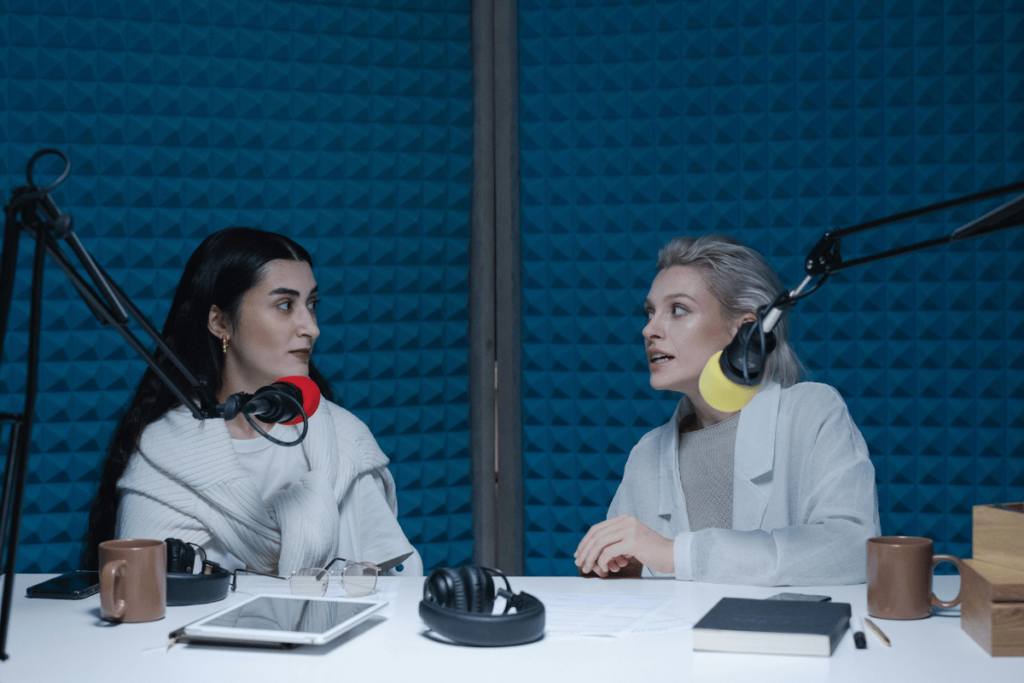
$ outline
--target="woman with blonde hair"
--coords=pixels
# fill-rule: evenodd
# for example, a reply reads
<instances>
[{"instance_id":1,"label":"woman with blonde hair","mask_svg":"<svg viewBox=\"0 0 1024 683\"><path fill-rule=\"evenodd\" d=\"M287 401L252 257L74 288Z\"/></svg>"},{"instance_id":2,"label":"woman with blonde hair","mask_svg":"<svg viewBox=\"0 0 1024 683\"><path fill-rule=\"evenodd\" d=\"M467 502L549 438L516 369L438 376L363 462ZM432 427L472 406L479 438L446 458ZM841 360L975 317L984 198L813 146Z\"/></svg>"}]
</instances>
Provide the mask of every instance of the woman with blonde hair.
<instances>
[{"instance_id":1,"label":"woman with blonde hair","mask_svg":"<svg viewBox=\"0 0 1024 683\"><path fill-rule=\"evenodd\" d=\"M756 309L771 302L783 287L764 257L730 237L712 234L698 238L676 237L659 251L656 275L645 303L647 322L643 330L652 388L683 393L672 420L645 435L632 451L606 520L590 528L574 555L579 571L604 576L622 572L674 575L676 579L761 585L826 585L859 583L865 580L866 539L880 534L874 470L865 443L838 391L826 385L800 381L804 370L790 344L788 316L784 315L774 329L778 345L767 361L764 384L748 405L733 413L716 410L700 395L699 378L709 358L729 344L742 324L756 319Z\"/></svg>"}]
</instances>

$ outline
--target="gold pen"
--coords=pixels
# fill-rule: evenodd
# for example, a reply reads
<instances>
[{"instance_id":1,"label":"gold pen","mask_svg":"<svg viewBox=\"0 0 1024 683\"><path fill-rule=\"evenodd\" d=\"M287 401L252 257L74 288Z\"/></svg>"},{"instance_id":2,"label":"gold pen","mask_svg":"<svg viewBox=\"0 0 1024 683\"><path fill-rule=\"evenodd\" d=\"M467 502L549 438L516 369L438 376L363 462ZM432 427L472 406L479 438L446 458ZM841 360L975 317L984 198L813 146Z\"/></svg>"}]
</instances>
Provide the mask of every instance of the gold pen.
<instances>
[{"instance_id":1,"label":"gold pen","mask_svg":"<svg viewBox=\"0 0 1024 683\"><path fill-rule=\"evenodd\" d=\"M873 621L864 616L863 620L865 624L874 635L887 647L891 647L891 643L887 637Z\"/></svg>"}]
</instances>

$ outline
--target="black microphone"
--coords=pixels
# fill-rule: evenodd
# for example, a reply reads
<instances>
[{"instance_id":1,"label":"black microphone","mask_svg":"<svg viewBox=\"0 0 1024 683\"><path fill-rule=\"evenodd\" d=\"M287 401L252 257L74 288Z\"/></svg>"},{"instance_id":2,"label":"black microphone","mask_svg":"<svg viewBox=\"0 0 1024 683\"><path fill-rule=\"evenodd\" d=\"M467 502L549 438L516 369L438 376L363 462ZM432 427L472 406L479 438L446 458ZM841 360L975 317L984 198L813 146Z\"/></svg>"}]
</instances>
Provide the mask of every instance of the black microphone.
<instances>
[{"instance_id":1,"label":"black microphone","mask_svg":"<svg viewBox=\"0 0 1024 683\"><path fill-rule=\"evenodd\" d=\"M724 412L734 412L743 408L759 390L769 355L777 345L773 329L784 311L777 306L759 308L757 320L743 323L732 341L720 352L713 355L708 361L699 377L699 390L704 399L711 407Z\"/></svg>"},{"instance_id":2,"label":"black microphone","mask_svg":"<svg viewBox=\"0 0 1024 683\"><path fill-rule=\"evenodd\" d=\"M744 323L728 346L723 351L720 360L720 366L724 375L735 383L751 386L759 385L766 365L768 356L776 346L776 339L773 331L766 331L762 337L756 328L757 322L752 321Z\"/></svg>"},{"instance_id":3,"label":"black microphone","mask_svg":"<svg viewBox=\"0 0 1024 683\"><path fill-rule=\"evenodd\" d=\"M320 392L315 382L306 377L296 376L282 378L270 385L260 388L253 394L242 392L231 395L221 407L224 419L229 421L240 414L259 419L265 423L294 424L302 420L303 409L307 418L312 416L319 404Z\"/></svg>"},{"instance_id":4,"label":"black microphone","mask_svg":"<svg viewBox=\"0 0 1024 683\"><path fill-rule=\"evenodd\" d=\"M252 395L242 392L230 396L225 403L225 411L224 418L228 420L241 413L260 420L265 423L276 423L290 420L300 413L298 409L302 404L302 392L296 387L287 383L279 382L260 388Z\"/></svg>"}]
</instances>

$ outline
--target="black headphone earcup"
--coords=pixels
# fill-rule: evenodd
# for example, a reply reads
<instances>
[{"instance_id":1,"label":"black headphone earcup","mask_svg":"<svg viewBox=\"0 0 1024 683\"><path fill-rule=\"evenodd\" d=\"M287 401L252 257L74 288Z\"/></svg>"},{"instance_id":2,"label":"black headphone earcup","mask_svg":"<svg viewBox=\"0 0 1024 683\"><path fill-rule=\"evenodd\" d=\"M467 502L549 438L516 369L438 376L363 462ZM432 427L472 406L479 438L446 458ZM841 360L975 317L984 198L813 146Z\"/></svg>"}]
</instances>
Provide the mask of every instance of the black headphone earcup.
<instances>
[{"instance_id":1,"label":"black headphone earcup","mask_svg":"<svg viewBox=\"0 0 1024 683\"><path fill-rule=\"evenodd\" d=\"M443 569L435 569L430 574L424 584L424 591L423 600L440 605L446 605L449 601L449 592L445 575Z\"/></svg>"},{"instance_id":2,"label":"black headphone earcup","mask_svg":"<svg viewBox=\"0 0 1024 683\"><path fill-rule=\"evenodd\" d=\"M467 599L468 611L476 613L482 612L484 607L486 586L485 581L487 578L482 569L476 566L466 565L458 568L458 572L467 594Z\"/></svg>"},{"instance_id":3,"label":"black headphone earcup","mask_svg":"<svg viewBox=\"0 0 1024 683\"><path fill-rule=\"evenodd\" d=\"M448 580L448 585L451 590L451 594L447 602L444 606L463 612L469 611L467 591L466 584L456 569L445 568L441 570Z\"/></svg>"},{"instance_id":4,"label":"black headphone earcup","mask_svg":"<svg viewBox=\"0 0 1024 683\"><path fill-rule=\"evenodd\" d=\"M195 557L195 551L186 543L179 539L171 538L165 539L167 563L166 571L169 573L192 573Z\"/></svg>"},{"instance_id":5,"label":"black headphone earcup","mask_svg":"<svg viewBox=\"0 0 1024 683\"><path fill-rule=\"evenodd\" d=\"M484 582L484 594L482 607L482 611L487 614L491 614L496 596L495 584L491 575L485 571L482 571Z\"/></svg>"}]
</instances>

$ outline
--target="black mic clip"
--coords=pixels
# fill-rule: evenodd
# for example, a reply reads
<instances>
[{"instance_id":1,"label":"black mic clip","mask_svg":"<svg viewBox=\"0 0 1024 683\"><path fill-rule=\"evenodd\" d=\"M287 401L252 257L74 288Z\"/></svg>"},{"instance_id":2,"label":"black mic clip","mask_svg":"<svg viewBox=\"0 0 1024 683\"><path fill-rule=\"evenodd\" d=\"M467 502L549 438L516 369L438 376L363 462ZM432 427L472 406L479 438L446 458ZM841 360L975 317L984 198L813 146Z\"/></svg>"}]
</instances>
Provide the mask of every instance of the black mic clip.
<instances>
[{"instance_id":1,"label":"black mic clip","mask_svg":"<svg viewBox=\"0 0 1024 683\"><path fill-rule=\"evenodd\" d=\"M240 414L253 395L241 392L229 396L222 405L217 406L217 410L218 416L228 421L233 419Z\"/></svg>"},{"instance_id":2,"label":"black mic clip","mask_svg":"<svg viewBox=\"0 0 1024 683\"><path fill-rule=\"evenodd\" d=\"M830 231L824 234L805 259L805 271L807 275L813 276L822 275L829 276L832 270L842 264L841 243L841 237L834 232Z\"/></svg>"},{"instance_id":3,"label":"black mic clip","mask_svg":"<svg viewBox=\"0 0 1024 683\"><path fill-rule=\"evenodd\" d=\"M230 420L240 414L256 417L268 423L287 422L302 412L302 395L300 390L286 382L277 382L272 385L262 387L253 394L242 392L230 395L222 405L217 407L224 420Z\"/></svg>"},{"instance_id":4,"label":"black mic clip","mask_svg":"<svg viewBox=\"0 0 1024 683\"><path fill-rule=\"evenodd\" d=\"M242 392L230 395L223 403L215 407L216 416L228 421L241 414L257 433L273 443L284 446L295 446L302 442L308 431L308 417L303 407L303 397L300 389L287 382L277 382L272 385L262 387L253 394ZM290 421L298 416L302 417L302 431L298 438L290 442L281 441L271 436L255 422L254 417L270 424Z\"/></svg>"}]
</instances>

